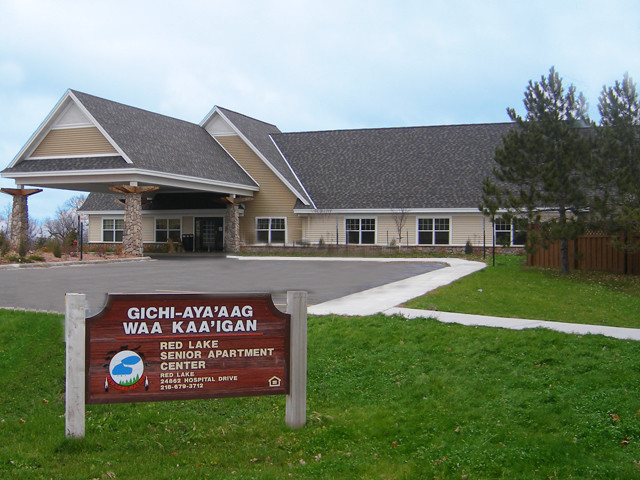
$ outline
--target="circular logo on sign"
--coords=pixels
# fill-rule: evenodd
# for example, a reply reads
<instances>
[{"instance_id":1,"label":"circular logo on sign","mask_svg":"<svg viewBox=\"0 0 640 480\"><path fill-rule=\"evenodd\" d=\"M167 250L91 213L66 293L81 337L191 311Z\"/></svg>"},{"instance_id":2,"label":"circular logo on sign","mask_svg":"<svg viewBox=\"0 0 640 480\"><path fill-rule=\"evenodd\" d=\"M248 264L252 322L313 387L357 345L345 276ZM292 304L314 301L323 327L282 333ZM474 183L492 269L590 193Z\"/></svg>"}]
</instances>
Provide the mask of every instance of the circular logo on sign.
<instances>
[{"instance_id":1,"label":"circular logo on sign","mask_svg":"<svg viewBox=\"0 0 640 480\"><path fill-rule=\"evenodd\" d=\"M118 352L111 360L109 367L109 373L111 378L115 384L121 387L130 387L137 384L142 378L144 371L144 364L141 358L136 352L126 350Z\"/></svg>"}]
</instances>

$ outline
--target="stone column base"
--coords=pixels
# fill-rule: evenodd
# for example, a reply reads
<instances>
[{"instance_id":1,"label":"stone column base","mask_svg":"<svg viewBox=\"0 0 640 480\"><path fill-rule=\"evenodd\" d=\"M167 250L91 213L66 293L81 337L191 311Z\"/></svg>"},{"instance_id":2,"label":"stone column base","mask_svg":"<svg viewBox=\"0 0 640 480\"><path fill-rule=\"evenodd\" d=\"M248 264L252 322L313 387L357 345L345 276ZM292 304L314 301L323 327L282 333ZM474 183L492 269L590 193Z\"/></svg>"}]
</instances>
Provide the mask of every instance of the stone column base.
<instances>
[{"instance_id":1,"label":"stone column base","mask_svg":"<svg viewBox=\"0 0 640 480\"><path fill-rule=\"evenodd\" d=\"M124 255L143 256L142 210L142 195L152 192L160 188L156 186L140 186L121 185L117 186L109 187L112 191L125 194L125 207L123 237L123 251Z\"/></svg>"},{"instance_id":2,"label":"stone column base","mask_svg":"<svg viewBox=\"0 0 640 480\"><path fill-rule=\"evenodd\" d=\"M21 244L27 246L28 242L29 225L28 212L28 206L27 197L34 194L42 191L42 189L2 188L0 191L13 196L13 202L10 220L10 236L9 240L11 249L17 251L20 249Z\"/></svg>"},{"instance_id":3,"label":"stone column base","mask_svg":"<svg viewBox=\"0 0 640 480\"><path fill-rule=\"evenodd\" d=\"M239 205L235 204L230 204L226 206L224 240L224 251L230 253L238 253L240 249L239 220Z\"/></svg>"}]
</instances>

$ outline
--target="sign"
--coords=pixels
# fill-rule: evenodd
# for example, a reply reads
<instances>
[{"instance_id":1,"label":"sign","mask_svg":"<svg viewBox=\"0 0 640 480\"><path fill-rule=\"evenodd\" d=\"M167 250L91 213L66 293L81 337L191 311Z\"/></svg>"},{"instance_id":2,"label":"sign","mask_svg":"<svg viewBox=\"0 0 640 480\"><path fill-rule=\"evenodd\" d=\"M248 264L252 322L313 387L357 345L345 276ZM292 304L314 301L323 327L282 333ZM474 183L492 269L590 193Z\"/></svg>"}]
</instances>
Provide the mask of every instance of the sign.
<instances>
[{"instance_id":1,"label":"sign","mask_svg":"<svg viewBox=\"0 0 640 480\"><path fill-rule=\"evenodd\" d=\"M232 294L228 295L200 294L109 294L106 306L100 313L86 320L86 332L85 403L139 402L258 395L289 394L289 370L290 316L275 308L270 294Z\"/></svg>"}]
</instances>

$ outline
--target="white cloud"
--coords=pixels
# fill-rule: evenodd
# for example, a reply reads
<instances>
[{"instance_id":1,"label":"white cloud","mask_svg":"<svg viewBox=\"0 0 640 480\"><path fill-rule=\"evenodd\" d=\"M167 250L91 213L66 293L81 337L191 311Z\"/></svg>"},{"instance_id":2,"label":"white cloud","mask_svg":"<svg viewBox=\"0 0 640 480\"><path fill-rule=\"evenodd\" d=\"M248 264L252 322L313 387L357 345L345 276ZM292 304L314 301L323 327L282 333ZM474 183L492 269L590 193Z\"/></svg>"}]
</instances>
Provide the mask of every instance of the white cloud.
<instances>
[{"instance_id":1,"label":"white cloud","mask_svg":"<svg viewBox=\"0 0 640 480\"><path fill-rule=\"evenodd\" d=\"M215 104L271 122L286 131L301 130L507 121L506 107L522 110L523 93L530 79L538 80L553 64L564 79L586 95L594 117L602 84L611 85L627 71L640 81L640 31L637 27L640 5L632 0L584 0L516 2L506 0L362 1L351 0L315 2L287 0L229 2L144 0L119 0L88 2L81 0L4 0L0 5L0 163L6 166L68 87L198 123Z\"/></svg>"}]
</instances>

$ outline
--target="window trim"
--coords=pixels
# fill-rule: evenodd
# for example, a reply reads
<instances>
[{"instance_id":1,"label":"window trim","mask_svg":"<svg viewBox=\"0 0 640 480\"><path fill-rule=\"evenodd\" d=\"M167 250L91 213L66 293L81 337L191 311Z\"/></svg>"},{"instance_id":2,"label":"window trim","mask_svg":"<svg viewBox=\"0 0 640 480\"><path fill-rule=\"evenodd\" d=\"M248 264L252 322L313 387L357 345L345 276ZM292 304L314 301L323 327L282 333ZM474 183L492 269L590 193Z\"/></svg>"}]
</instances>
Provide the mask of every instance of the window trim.
<instances>
[{"instance_id":1,"label":"window trim","mask_svg":"<svg viewBox=\"0 0 640 480\"><path fill-rule=\"evenodd\" d=\"M168 232L177 230L169 228L169 220L178 220L180 225L179 230L178 239L174 239L174 241L181 241L182 237L183 226L182 221L182 217L173 215L171 216L163 216L161 215L153 217L153 233L154 243L169 243L170 237ZM157 229L157 220L167 220L167 229ZM166 233L167 239L168 240L162 241L157 240L157 231L162 231Z\"/></svg>"},{"instance_id":2,"label":"window trim","mask_svg":"<svg viewBox=\"0 0 640 480\"><path fill-rule=\"evenodd\" d=\"M379 224L377 216L348 216L344 218L345 240L345 244L350 245L377 245L378 233L378 226ZM373 232L373 243L362 243L362 236L363 232L362 227L362 220L372 220L374 223L374 230L364 230L364 232ZM358 230L350 230L347 227L347 222L350 220L359 220L359 226ZM349 242L349 232L354 232L357 231L358 233L358 243L353 242Z\"/></svg>"},{"instance_id":3,"label":"window trim","mask_svg":"<svg viewBox=\"0 0 640 480\"><path fill-rule=\"evenodd\" d=\"M496 245L502 245L498 240L498 233L505 233L509 232L509 247L522 247L526 246L526 230L522 231L525 235L525 239L524 243L514 243L517 233L521 230L516 230L515 219L510 222L510 230L502 229L498 230L498 225L506 225L506 222L502 222L494 221L493 225L493 229L494 241Z\"/></svg>"},{"instance_id":4,"label":"window trim","mask_svg":"<svg viewBox=\"0 0 640 480\"><path fill-rule=\"evenodd\" d=\"M101 243L122 243L124 239L120 240L117 240L117 232L122 232L122 239L124 236L124 217L101 217ZM113 229L105 229L105 221L113 221ZM105 232L110 232L114 235L112 240L105 240ZM115 228L118 220L123 222L122 229Z\"/></svg>"},{"instance_id":5,"label":"window trim","mask_svg":"<svg viewBox=\"0 0 640 480\"><path fill-rule=\"evenodd\" d=\"M255 226L256 244L265 245L269 245L273 244L278 245L287 245L288 230L287 226L288 222L288 218L285 216L278 216L266 217L255 217ZM283 242L272 242L272 232L284 232L284 238ZM272 229L272 220L283 220L284 224L283 229ZM269 242L261 242L259 239L259 232L267 232ZM269 224L268 228L258 228L258 224L260 220L268 220Z\"/></svg>"},{"instance_id":6,"label":"window trim","mask_svg":"<svg viewBox=\"0 0 640 480\"><path fill-rule=\"evenodd\" d=\"M453 234L452 225L453 224L451 216L416 216L416 245L421 246L451 246ZM420 232L432 232L432 243L420 243ZM446 232L448 233L448 243L436 243L436 232ZM432 226L431 230L420 230L420 220L432 220ZM448 230L436 230L436 220L446 220L448 223Z\"/></svg>"}]
</instances>

